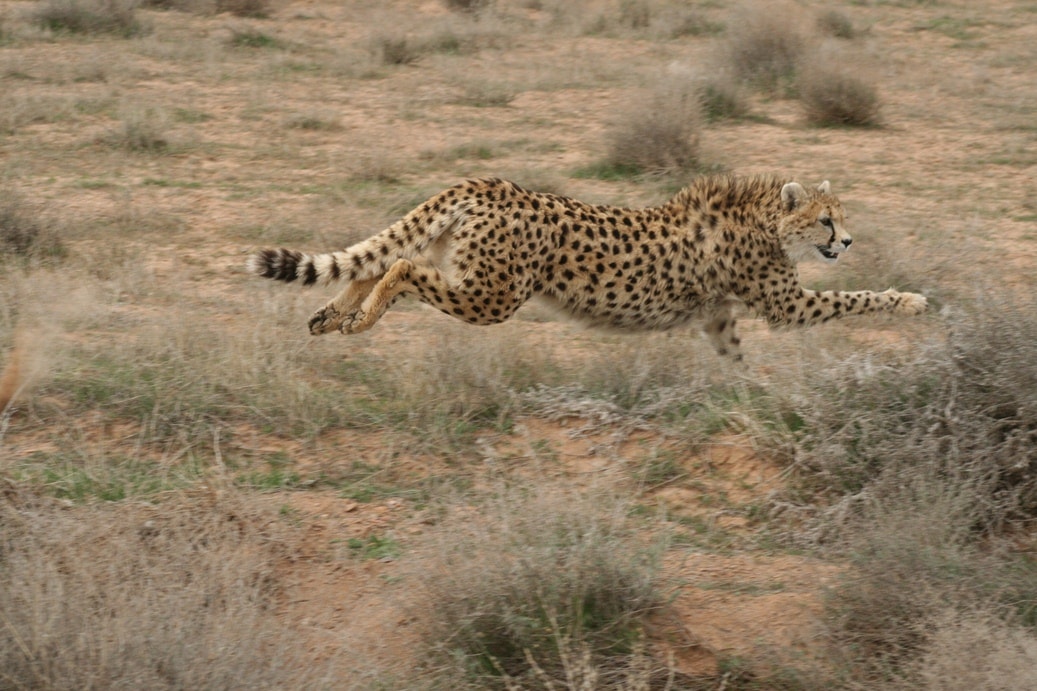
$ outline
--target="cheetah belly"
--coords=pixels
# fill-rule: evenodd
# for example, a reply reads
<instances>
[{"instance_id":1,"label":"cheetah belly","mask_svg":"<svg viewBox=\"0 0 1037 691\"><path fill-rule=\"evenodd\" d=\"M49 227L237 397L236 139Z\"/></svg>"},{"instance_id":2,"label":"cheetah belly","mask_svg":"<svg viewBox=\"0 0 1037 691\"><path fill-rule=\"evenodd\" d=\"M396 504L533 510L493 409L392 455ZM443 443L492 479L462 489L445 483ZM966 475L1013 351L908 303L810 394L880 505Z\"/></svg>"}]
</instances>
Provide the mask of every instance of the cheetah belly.
<instances>
[{"instance_id":1,"label":"cheetah belly","mask_svg":"<svg viewBox=\"0 0 1037 691\"><path fill-rule=\"evenodd\" d=\"M704 318L704 305L700 303L669 304L664 300L645 300L633 306L614 307L599 304L589 305L584 301L563 300L556 296L542 293L534 296L533 301L561 317L576 321L589 327L630 331L634 330L659 331L680 327L691 321Z\"/></svg>"}]
</instances>

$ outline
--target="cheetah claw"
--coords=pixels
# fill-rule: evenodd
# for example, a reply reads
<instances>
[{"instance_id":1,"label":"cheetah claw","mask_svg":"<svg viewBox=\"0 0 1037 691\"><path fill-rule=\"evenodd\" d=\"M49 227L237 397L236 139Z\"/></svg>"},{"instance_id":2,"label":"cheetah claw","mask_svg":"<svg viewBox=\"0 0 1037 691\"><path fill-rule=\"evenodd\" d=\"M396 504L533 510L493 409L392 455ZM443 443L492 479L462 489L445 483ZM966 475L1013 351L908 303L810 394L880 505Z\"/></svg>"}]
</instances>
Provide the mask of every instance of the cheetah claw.
<instances>
[{"instance_id":1,"label":"cheetah claw","mask_svg":"<svg viewBox=\"0 0 1037 691\"><path fill-rule=\"evenodd\" d=\"M308 322L308 326L309 330L312 335L322 335L338 327L341 321L341 317L335 309L330 306L326 306L313 314Z\"/></svg>"}]
</instances>

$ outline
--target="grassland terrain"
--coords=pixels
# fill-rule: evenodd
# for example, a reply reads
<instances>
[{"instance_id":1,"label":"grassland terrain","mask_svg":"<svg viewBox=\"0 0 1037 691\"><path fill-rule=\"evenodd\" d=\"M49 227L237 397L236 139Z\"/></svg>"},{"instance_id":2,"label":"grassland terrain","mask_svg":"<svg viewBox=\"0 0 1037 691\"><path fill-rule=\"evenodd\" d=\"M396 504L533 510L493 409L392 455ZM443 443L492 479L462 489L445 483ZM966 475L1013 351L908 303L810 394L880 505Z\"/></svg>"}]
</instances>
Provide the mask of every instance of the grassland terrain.
<instances>
[{"instance_id":1,"label":"grassland terrain","mask_svg":"<svg viewBox=\"0 0 1037 691\"><path fill-rule=\"evenodd\" d=\"M1037 137L1037 2L1018 0L882 0L775 2L632 0L356 0L0 0L0 356L8 402L0 417L0 688L553 689L1037 689ZM698 174L775 172L806 184L828 180L847 208L854 248L835 266L801 268L810 287L922 291L933 309L917 319L865 318L794 332L744 325L745 364L723 361L695 329L658 334L597 333L530 305L501 326L471 327L407 300L363 335L310 337L305 320L332 292L268 283L245 274L245 257L259 247L336 250L380 230L432 194L467 177L495 176L590 202L640 206L663 202Z\"/></svg>"}]
</instances>

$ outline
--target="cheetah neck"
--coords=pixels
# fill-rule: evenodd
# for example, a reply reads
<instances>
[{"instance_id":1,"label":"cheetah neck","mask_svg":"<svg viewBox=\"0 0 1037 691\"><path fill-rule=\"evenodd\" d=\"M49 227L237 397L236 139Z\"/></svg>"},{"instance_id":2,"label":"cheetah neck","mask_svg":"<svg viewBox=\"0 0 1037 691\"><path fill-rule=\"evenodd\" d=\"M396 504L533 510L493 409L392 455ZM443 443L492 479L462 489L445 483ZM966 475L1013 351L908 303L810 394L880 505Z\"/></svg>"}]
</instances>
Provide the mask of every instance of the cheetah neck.
<instances>
[{"instance_id":1,"label":"cheetah neck","mask_svg":"<svg viewBox=\"0 0 1037 691\"><path fill-rule=\"evenodd\" d=\"M676 194L666 205L673 213L688 216L714 216L720 219L736 221L739 226L752 226L776 229L781 213L781 188L785 181L770 175L739 176L727 175L702 176Z\"/></svg>"}]
</instances>

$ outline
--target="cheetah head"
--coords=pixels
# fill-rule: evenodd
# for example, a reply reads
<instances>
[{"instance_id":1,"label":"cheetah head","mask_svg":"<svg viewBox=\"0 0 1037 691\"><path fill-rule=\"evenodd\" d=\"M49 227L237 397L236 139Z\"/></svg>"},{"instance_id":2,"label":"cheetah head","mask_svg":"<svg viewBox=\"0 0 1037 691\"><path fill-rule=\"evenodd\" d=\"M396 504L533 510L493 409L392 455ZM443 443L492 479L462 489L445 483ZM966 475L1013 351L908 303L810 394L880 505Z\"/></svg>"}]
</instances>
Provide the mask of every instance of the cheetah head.
<instances>
[{"instance_id":1,"label":"cheetah head","mask_svg":"<svg viewBox=\"0 0 1037 691\"><path fill-rule=\"evenodd\" d=\"M792 259L817 259L825 263L835 263L842 252L847 251L853 240L844 228L845 215L841 203L831 192L830 183L826 180L810 192L797 182L789 182L781 188L781 200L784 214L779 223L779 235L785 250Z\"/></svg>"}]
</instances>

